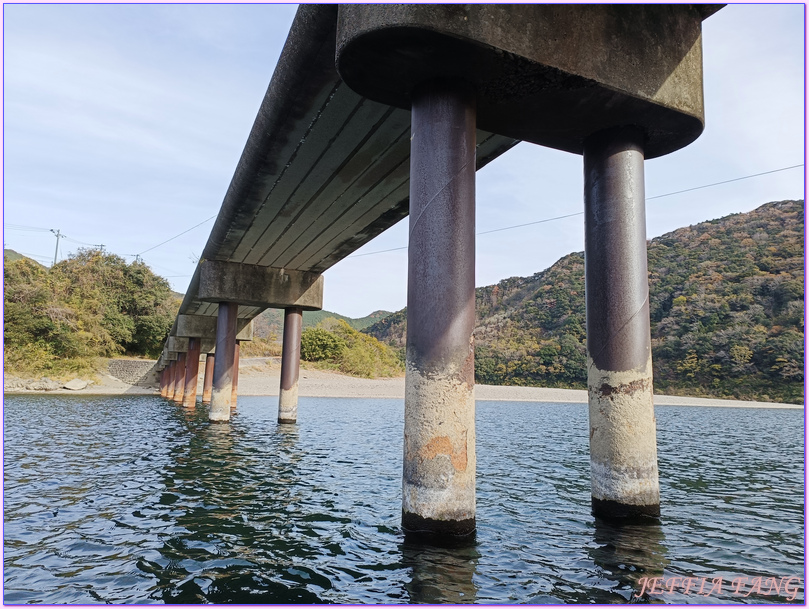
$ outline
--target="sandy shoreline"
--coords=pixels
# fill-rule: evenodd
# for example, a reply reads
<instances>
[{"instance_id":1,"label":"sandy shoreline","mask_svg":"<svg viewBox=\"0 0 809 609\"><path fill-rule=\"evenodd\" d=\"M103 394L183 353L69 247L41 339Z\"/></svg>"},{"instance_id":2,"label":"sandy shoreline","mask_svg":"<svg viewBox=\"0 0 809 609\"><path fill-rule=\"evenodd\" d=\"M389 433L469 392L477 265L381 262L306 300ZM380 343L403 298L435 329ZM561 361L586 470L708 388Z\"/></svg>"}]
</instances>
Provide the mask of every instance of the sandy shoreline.
<instances>
[{"instance_id":1,"label":"sandy shoreline","mask_svg":"<svg viewBox=\"0 0 809 609\"><path fill-rule=\"evenodd\" d=\"M306 397L404 399L404 377L384 379L367 379L352 377L328 370L321 370L304 365L300 371L299 396ZM587 404L587 392L582 390L529 387L516 387L476 385L476 399L482 401L506 401ZM280 365L277 358L243 358L240 363L239 384L239 394L245 396L277 396L279 392L280 376ZM94 384L81 391L72 391L65 389L44 392L24 391L7 392L9 394L22 394L43 393L61 395L156 395L158 390L130 385L109 375L100 375ZM685 406L802 409L802 405L675 396L655 395L655 404L659 406ZM199 378L198 395L202 390L202 377Z\"/></svg>"}]
</instances>

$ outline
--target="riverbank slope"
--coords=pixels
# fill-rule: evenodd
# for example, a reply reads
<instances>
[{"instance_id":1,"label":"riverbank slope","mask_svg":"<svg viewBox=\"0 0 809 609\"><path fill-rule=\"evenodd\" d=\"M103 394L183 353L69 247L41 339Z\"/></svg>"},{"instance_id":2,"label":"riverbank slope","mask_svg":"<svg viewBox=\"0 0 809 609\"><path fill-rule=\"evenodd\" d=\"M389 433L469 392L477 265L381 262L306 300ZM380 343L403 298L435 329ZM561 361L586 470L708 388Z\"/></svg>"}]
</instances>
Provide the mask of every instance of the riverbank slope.
<instances>
[{"instance_id":1,"label":"riverbank slope","mask_svg":"<svg viewBox=\"0 0 809 609\"><path fill-rule=\"evenodd\" d=\"M373 398L404 399L405 377L369 379L348 376L335 371L319 369L303 362L300 374L299 395L306 397ZM587 403L587 391L581 390L534 387L497 386L478 384L475 389L477 400L564 403ZM280 358L243 358L240 363L239 382L239 396L278 396L280 380ZM8 394L16 393L25 394L37 393L99 395L153 395L158 392L156 386L146 387L128 384L106 373L96 376L93 384L82 390L76 391L62 388L48 391L36 390L4 390ZM655 405L719 407L778 408L803 409L802 405L675 396L655 395ZM202 373L198 381L198 396L202 391Z\"/></svg>"}]
</instances>

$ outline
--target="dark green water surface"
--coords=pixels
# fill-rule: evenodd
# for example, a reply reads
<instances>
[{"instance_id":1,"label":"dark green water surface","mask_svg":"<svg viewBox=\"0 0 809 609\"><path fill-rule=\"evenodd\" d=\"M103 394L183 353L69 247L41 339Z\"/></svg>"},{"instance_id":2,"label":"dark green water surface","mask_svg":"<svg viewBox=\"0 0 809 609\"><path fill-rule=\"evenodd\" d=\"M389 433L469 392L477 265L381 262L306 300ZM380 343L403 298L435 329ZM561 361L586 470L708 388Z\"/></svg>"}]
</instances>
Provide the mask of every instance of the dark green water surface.
<instances>
[{"instance_id":1,"label":"dark green water surface","mask_svg":"<svg viewBox=\"0 0 809 609\"><path fill-rule=\"evenodd\" d=\"M403 401L301 398L298 425L277 425L277 398L239 397L238 415L229 423L209 424L202 406L192 413L157 397L6 396L4 415L4 595L5 603L413 603L609 603L613 602L728 603L804 602L804 416L802 410L657 407L658 439L663 517L659 525L614 527L595 520L590 513L587 411L585 405L477 402L477 538L473 546L452 549L406 544L400 531ZM695 578L688 592L672 578ZM662 578L649 595L648 578Z\"/></svg>"}]
</instances>

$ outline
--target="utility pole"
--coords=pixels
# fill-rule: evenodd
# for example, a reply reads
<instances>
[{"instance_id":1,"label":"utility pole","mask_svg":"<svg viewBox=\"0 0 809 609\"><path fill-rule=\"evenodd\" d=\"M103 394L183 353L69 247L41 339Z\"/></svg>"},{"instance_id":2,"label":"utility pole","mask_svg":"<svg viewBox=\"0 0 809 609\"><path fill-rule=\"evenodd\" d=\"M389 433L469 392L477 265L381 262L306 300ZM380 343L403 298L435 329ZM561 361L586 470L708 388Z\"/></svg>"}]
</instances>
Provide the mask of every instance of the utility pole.
<instances>
[{"instance_id":1,"label":"utility pole","mask_svg":"<svg viewBox=\"0 0 809 609\"><path fill-rule=\"evenodd\" d=\"M60 237L65 236L60 233L60 229L50 229L50 232L54 233L56 236L56 246L54 258L53 265L55 265L57 261L58 251L59 247L59 243Z\"/></svg>"}]
</instances>

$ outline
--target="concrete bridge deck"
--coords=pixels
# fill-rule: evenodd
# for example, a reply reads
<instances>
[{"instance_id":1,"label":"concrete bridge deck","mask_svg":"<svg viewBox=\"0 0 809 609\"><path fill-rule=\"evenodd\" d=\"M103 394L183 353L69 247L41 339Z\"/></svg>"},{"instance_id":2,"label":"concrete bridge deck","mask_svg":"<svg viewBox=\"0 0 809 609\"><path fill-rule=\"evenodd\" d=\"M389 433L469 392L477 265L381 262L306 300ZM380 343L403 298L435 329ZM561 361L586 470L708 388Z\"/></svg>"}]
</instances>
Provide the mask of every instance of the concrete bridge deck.
<instances>
[{"instance_id":1,"label":"concrete bridge deck","mask_svg":"<svg viewBox=\"0 0 809 609\"><path fill-rule=\"evenodd\" d=\"M335 67L337 5L313 7L299 13L293 25L218 216L202 254L202 259L320 274L408 215L410 171L410 111L369 100L353 91L342 80ZM515 145L518 140L477 130L476 164L479 169ZM200 271L197 267L181 307L180 314L217 316L218 303L199 299ZM238 318L251 319L267 307L239 304Z\"/></svg>"}]
</instances>

